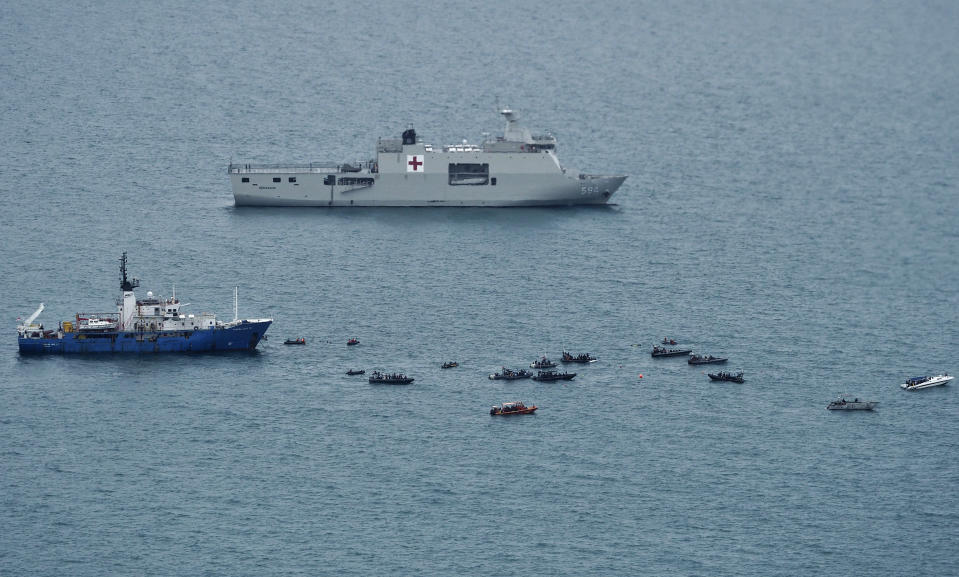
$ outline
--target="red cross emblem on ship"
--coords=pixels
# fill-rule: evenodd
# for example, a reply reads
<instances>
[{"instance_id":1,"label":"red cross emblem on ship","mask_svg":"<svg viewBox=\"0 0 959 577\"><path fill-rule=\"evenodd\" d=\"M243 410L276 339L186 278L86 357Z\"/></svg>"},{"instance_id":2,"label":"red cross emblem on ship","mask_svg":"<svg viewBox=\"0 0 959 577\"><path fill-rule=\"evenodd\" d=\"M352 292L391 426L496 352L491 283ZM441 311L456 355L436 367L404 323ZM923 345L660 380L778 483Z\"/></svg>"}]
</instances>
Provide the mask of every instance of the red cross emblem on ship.
<instances>
[{"instance_id":1,"label":"red cross emblem on ship","mask_svg":"<svg viewBox=\"0 0 959 577\"><path fill-rule=\"evenodd\" d=\"M420 172L418 169L424 165L424 162L418 159L418 156L413 156L409 157L408 165L413 168L408 168L408 173L409 171L416 172Z\"/></svg>"}]
</instances>

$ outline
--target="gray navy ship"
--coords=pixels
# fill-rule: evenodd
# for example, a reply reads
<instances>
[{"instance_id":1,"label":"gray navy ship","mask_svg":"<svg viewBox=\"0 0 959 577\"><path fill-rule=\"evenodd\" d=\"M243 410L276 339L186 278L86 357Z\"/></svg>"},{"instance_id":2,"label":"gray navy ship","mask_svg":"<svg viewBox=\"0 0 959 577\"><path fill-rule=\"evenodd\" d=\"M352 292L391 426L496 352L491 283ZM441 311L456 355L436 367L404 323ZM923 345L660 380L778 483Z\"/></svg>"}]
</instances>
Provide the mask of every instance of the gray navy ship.
<instances>
[{"instance_id":1,"label":"gray navy ship","mask_svg":"<svg viewBox=\"0 0 959 577\"><path fill-rule=\"evenodd\" d=\"M556 140L552 134L534 135L519 124L517 115L508 108L500 111L507 121L503 136L475 145L465 143L439 147L422 142L411 125L399 138L379 138L375 158L356 164L230 164L228 169L236 206L476 206L499 207L522 206L605 205L626 179L626 175L597 175L578 172L561 166L555 152Z\"/></svg>"}]
</instances>

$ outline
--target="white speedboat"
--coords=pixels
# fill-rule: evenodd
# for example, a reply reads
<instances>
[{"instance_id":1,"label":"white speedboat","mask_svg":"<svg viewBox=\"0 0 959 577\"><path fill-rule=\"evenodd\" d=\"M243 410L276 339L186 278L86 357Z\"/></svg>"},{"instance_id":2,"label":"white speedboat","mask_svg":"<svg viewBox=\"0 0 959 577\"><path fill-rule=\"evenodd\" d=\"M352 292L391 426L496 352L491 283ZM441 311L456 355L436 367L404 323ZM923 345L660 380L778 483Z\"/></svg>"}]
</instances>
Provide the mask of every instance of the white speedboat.
<instances>
[{"instance_id":1,"label":"white speedboat","mask_svg":"<svg viewBox=\"0 0 959 577\"><path fill-rule=\"evenodd\" d=\"M116 320L112 320L102 319L94 317L86 318L78 318L78 331L109 331L116 330L118 324Z\"/></svg>"},{"instance_id":2,"label":"white speedboat","mask_svg":"<svg viewBox=\"0 0 959 577\"><path fill-rule=\"evenodd\" d=\"M942 374L934 376L925 376L915 377L905 380L907 381L899 386L906 390L911 390L922 389L936 386L943 385L954 379L954 377L947 374Z\"/></svg>"}]
</instances>

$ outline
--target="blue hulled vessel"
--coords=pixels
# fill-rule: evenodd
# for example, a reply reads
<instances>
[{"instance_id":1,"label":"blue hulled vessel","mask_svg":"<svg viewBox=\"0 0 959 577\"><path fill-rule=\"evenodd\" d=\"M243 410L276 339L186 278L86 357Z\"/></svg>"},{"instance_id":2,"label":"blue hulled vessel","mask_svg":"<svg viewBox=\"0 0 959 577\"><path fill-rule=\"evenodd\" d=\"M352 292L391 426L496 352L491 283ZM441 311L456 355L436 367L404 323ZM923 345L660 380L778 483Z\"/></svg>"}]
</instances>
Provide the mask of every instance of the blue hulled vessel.
<instances>
[{"instance_id":1,"label":"blue hulled vessel","mask_svg":"<svg viewBox=\"0 0 959 577\"><path fill-rule=\"evenodd\" d=\"M18 329L19 352L23 354L127 353L200 352L255 349L271 324L273 319L236 319L236 300L234 304L234 320L230 322L217 321L214 314L183 314L180 310L182 305L175 295L171 298L156 297L149 291L145 299L137 299L133 289L139 286L139 279L127 277L127 258L124 252L120 260L120 282L122 294L117 300L117 313L77 313L72 321L61 321L56 329L48 329L35 321L44 308L43 303Z\"/></svg>"}]
</instances>

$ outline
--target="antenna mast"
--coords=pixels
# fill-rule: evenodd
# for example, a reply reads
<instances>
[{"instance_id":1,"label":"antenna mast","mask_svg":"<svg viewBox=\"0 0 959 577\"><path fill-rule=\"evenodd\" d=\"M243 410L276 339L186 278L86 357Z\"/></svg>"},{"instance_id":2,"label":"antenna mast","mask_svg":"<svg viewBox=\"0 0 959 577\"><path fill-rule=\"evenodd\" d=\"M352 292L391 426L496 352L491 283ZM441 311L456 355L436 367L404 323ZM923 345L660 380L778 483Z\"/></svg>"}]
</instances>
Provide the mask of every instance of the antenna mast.
<instances>
[{"instance_id":1,"label":"antenna mast","mask_svg":"<svg viewBox=\"0 0 959 577\"><path fill-rule=\"evenodd\" d=\"M121 290L124 292L128 292L139 286L139 279L133 278L132 280L128 280L126 267L127 261L127 253L123 251L120 261L120 272Z\"/></svg>"}]
</instances>

